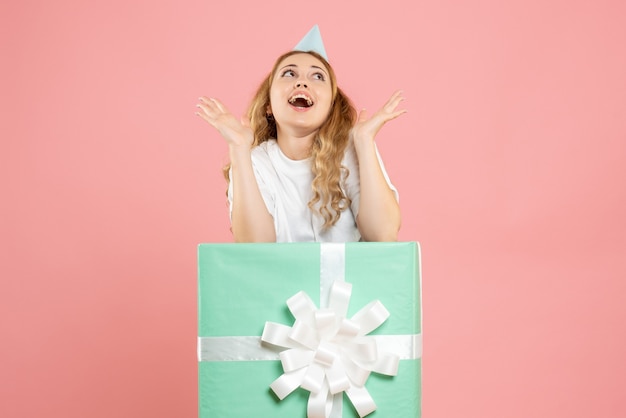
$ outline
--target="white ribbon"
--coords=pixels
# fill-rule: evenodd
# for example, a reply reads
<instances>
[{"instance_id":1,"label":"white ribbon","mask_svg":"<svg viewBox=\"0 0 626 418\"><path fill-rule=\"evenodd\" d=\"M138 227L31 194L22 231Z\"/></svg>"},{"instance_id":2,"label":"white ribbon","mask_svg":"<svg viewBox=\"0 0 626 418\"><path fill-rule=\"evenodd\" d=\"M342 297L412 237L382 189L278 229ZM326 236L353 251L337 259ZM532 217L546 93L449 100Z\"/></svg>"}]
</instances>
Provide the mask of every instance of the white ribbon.
<instances>
[{"instance_id":1,"label":"white ribbon","mask_svg":"<svg viewBox=\"0 0 626 418\"><path fill-rule=\"evenodd\" d=\"M421 334L405 335L367 335L382 324L389 317L389 313L380 301L372 301L349 319L346 317L351 294L352 284L344 282L345 263L344 244L322 243L320 263L320 310L305 292L299 292L286 301L288 306L296 321L290 326L266 321L262 336L198 337L198 361L259 361L280 359L284 373L269 386L281 400L300 387L311 392L307 408L307 418L340 418L342 414L342 393L346 393L361 418L376 410L376 404L364 385L371 372L393 376L397 375L399 359L416 359L421 357Z\"/></svg>"},{"instance_id":2,"label":"white ribbon","mask_svg":"<svg viewBox=\"0 0 626 418\"><path fill-rule=\"evenodd\" d=\"M352 287L351 283L335 281L331 287L328 299L328 308L316 309L314 304L306 293L300 292L287 300L287 304L295 319L292 327L267 321L260 340L271 345L287 348L279 354L284 373L269 386L281 400L299 387L311 392L307 406L308 418L329 418L334 396L345 392L361 418L376 410L376 404L364 386L371 371L395 377L398 371L399 355L382 351L377 342L376 337L366 335L377 328L389 317L389 313L380 301L374 301L365 306L350 319L346 318Z\"/></svg>"}]
</instances>

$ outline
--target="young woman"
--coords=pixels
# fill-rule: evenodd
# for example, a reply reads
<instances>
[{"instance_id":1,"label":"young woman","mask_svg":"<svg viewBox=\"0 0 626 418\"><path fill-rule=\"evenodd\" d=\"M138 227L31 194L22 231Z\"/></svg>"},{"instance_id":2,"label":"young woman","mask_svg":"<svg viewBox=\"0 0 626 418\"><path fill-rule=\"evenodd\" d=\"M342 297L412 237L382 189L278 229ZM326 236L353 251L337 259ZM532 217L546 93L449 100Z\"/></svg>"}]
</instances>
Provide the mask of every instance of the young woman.
<instances>
[{"instance_id":1,"label":"young woman","mask_svg":"<svg viewBox=\"0 0 626 418\"><path fill-rule=\"evenodd\" d=\"M375 145L375 136L384 124L406 112L396 108L403 99L401 92L396 92L380 110L368 118L363 110L358 116L350 101L338 86L333 69L322 55L313 51L291 51L278 58L272 70L256 92L246 117L239 120L216 98L201 97L196 114L218 130L229 145L230 165L225 169L229 183L228 194L233 235L236 242L303 242L396 241L400 223L400 212L397 199L397 192L388 177Z\"/></svg>"}]
</instances>

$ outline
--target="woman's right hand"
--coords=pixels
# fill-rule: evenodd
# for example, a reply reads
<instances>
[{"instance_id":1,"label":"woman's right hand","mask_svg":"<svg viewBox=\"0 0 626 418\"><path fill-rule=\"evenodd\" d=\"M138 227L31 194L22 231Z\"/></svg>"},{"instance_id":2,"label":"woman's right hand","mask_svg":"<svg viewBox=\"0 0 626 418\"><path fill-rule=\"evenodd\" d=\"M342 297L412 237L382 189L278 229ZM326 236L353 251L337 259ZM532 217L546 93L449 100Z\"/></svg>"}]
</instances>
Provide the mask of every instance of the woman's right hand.
<instances>
[{"instance_id":1,"label":"woman's right hand","mask_svg":"<svg viewBox=\"0 0 626 418\"><path fill-rule=\"evenodd\" d=\"M199 98L200 103L196 105L199 110L195 113L219 131L226 140L230 147L245 147L249 149L252 146L254 137L253 132L249 125L249 121L243 117L240 122L223 104L216 99L203 96Z\"/></svg>"},{"instance_id":2,"label":"woman's right hand","mask_svg":"<svg viewBox=\"0 0 626 418\"><path fill-rule=\"evenodd\" d=\"M229 175L232 189L231 224L235 242L276 242L276 236L273 219L266 206L259 188L253 168L251 149L253 143L254 135L248 121L244 118L240 121L217 100L212 98L201 97L196 114L215 128L226 140L229 147L231 171Z\"/></svg>"}]
</instances>

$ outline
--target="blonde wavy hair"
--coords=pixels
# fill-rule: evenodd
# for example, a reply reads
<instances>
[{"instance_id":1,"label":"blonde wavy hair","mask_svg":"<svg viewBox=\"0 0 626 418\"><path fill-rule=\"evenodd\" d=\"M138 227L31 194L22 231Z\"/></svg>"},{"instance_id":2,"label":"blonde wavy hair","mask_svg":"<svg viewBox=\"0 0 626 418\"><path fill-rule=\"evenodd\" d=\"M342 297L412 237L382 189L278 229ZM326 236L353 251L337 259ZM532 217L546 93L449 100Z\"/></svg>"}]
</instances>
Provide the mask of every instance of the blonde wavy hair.
<instances>
[{"instance_id":1,"label":"blonde wavy hair","mask_svg":"<svg viewBox=\"0 0 626 418\"><path fill-rule=\"evenodd\" d=\"M327 61L320 55L314 52L290 51L277 58L272 70L260 85L252 100L247 113L254 136L253 147L271 139L276 139L277 133L275 120L267 115L267 111L270 105L270 91L274 77L280 63L286 58L295 54L307 53L320 60L327 70L331 81L332 95L331 108L327 119L320 128L313 142L310 152L312 160L312 170L314 177L312 184L313 196L308 205L311 210L320 214L324 220L323 228L326 229L334 225L338 220L342 211L349 207L351 202L349 198L344 194L340 184L343 170L349 175L347 168L343 167L341 163L349 140L350 131L356 120L356 111L350 100L338 86L334 71ZM229 163L224 169L224 175L229 182L228 172L230 168Z\"/></svg>"}]
</instances>

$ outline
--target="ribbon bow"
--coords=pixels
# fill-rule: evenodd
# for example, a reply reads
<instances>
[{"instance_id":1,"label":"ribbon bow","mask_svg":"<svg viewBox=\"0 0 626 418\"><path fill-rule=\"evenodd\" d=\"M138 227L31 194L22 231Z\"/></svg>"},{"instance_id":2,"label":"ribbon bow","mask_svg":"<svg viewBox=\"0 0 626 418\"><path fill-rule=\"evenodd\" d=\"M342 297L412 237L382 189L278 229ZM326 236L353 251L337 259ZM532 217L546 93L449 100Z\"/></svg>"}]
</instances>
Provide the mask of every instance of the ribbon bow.
<instances>
[{"instance_id":1,"label":"ribbon bow","mask_svg":"<svg viewBox=\"0 0 626 418\"><path fill-rule=\"evenodd\" d=\"M380 301L376 300L366 305L350 319L346 318L353 285L347 282L335 281L331 287L327 309L318 309L307 294L301 291L287 300L288 307L295 319L293 327L271 322L266 322L261 339L263 342L288 349L279 352L284 373L269 386L281 401L299 387L311 392L307 407L307 418L329 418L333 405L333 396L345 392L359 415L363 417L376 410L376 404L364 385L371 372L375 372L395 377L398 370L399 356L380 350L373 336L366 335L377 328L389 317L389 313Z\"/></svg>"}]
</instances>

